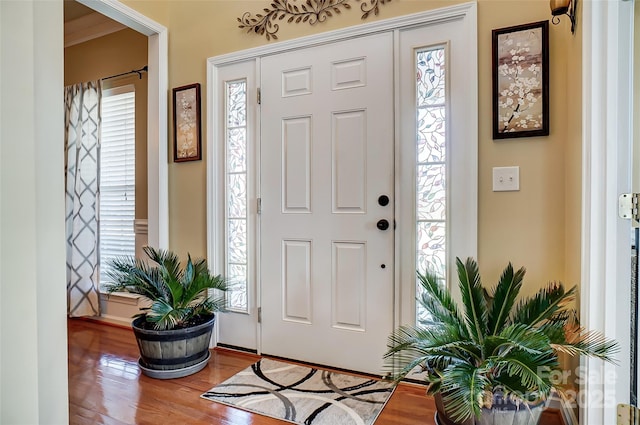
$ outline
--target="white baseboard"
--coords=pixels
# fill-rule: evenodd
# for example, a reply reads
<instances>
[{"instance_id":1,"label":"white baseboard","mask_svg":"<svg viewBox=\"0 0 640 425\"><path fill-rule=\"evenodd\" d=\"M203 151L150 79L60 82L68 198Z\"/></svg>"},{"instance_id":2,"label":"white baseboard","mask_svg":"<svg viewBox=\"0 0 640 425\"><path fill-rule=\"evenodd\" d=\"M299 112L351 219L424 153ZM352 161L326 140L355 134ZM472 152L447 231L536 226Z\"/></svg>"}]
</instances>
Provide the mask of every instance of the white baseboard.
<instances>
[{"instance_id":1,"label":"white baseboard","mask_svg":"<svg viewBox=\"0 0 640 425\"><path fill-rule=\"evenodd\" d=\"M104 313L103 315L91 318L93 320L123 327L131 328L131 324L132 320L131 318L124 318L116 316L109 315Z\"/></svg>"}]
</instances>

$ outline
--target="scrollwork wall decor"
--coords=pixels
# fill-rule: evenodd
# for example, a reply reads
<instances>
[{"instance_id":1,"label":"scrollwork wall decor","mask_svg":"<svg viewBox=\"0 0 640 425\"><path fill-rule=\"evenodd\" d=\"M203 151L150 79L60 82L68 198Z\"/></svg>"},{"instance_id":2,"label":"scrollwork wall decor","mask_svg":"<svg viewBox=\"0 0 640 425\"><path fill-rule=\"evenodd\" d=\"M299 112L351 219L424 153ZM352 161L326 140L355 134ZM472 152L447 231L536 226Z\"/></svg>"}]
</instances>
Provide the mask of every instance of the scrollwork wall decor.
<instances>
[{"instance_id":1,"label":"scrollwork wall decor","mask_svg":"<svg viewBox=\"0 0 640 425\"><path fill-rule=\"evenodd\" d=\"M238 28L247 29L247 32L265 36L267 40L278 39L276 34L280 28L278 22L286 19L286 23L308 23L312 25L324 21L328 18L342 13L342 9L351 10L350 0L308 0L304 1L292 0L273 0L269 7L264 8L262 13L253 14L247 11L237 19L240 24ZM363 20L372 15L378 15L380 6L393 0L356 0L360 5Z\"/></svg>"}]
</instances>

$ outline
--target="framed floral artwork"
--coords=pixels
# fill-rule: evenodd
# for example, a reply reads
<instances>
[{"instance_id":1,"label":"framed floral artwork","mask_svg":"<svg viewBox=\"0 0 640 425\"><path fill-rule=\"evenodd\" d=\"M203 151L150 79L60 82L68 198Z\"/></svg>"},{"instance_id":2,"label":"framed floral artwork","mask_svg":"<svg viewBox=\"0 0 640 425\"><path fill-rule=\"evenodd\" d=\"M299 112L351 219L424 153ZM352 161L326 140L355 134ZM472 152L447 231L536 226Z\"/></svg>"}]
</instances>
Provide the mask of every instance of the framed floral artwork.
<instances>
[{"instance_id":1,"label":"framed floral artwork","mask_svg":"<svg viewBox=\"0 0 640 425\"><path fill-rule=\"evenodd\" d=\"M493 76L493 139L499 139L549 135L549 49L548 20L534 23L492 30Z\"/></svg>"},{"instance_id":2,"label":"framed floral artwork","mask_svg":"<svg viewBox=\"0 0 640 425\"><path fill-rule=\"evenodd\" d=\"M173 89L174 154L174 162L181 162L197 160L201 160L201 127L200 106L201 102L200 95L200 84L195 83L186 86L178 87Z\"/></svg>"}]
</instances>

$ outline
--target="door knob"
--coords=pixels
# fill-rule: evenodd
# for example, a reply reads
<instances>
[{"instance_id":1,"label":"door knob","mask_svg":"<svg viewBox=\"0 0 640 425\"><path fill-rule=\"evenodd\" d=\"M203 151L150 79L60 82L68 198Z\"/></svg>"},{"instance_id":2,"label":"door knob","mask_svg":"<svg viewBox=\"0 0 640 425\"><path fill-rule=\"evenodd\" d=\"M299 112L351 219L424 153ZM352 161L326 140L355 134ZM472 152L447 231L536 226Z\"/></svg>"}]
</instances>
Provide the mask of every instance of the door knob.
<instances>
[{"instance_id":1,"label":"door knob","mask_svg":"<svg viewBox=\"0 0 640 425\"><path fill-rule=\"evenodd\" d=\"M388 229L389 228L389 224L388 220L384 219L382 219L378 221L376 225L378 229L383 231Z\"/></svg>"},{"instance_id":2,"label":"door knob","mask_svg":"<svg viewBox=\"0 0 640 425\"><path fill-rule=\"evenodd\" d=\"M386 195L382 195L378 197L378 202L380 206L385 206L389 204L389 197Z\"/></svg>"}]
</instances>

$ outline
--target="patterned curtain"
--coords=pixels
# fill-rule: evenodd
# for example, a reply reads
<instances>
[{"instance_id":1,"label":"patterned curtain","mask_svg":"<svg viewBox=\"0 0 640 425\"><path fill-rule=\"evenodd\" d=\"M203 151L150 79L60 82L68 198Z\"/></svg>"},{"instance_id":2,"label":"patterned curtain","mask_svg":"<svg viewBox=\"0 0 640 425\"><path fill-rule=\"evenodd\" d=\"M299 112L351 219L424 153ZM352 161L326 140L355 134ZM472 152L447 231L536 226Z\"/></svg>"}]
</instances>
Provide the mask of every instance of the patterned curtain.
<instances>
[{"instance_id":1,"label":"patterned curtain","mask_svg":"<svg viewBox=\"0 0 640 425\"><path fill-rule=\"evenodd\" d=\"M98 249L99 245L98 236L99 155L101 118L101 99L102 93L101 80L65 87L65 173L66 195L66 250L68 315L72 317L87 316L96 316L100 314L99 291Z\"/></svg>"}]
</instances>

